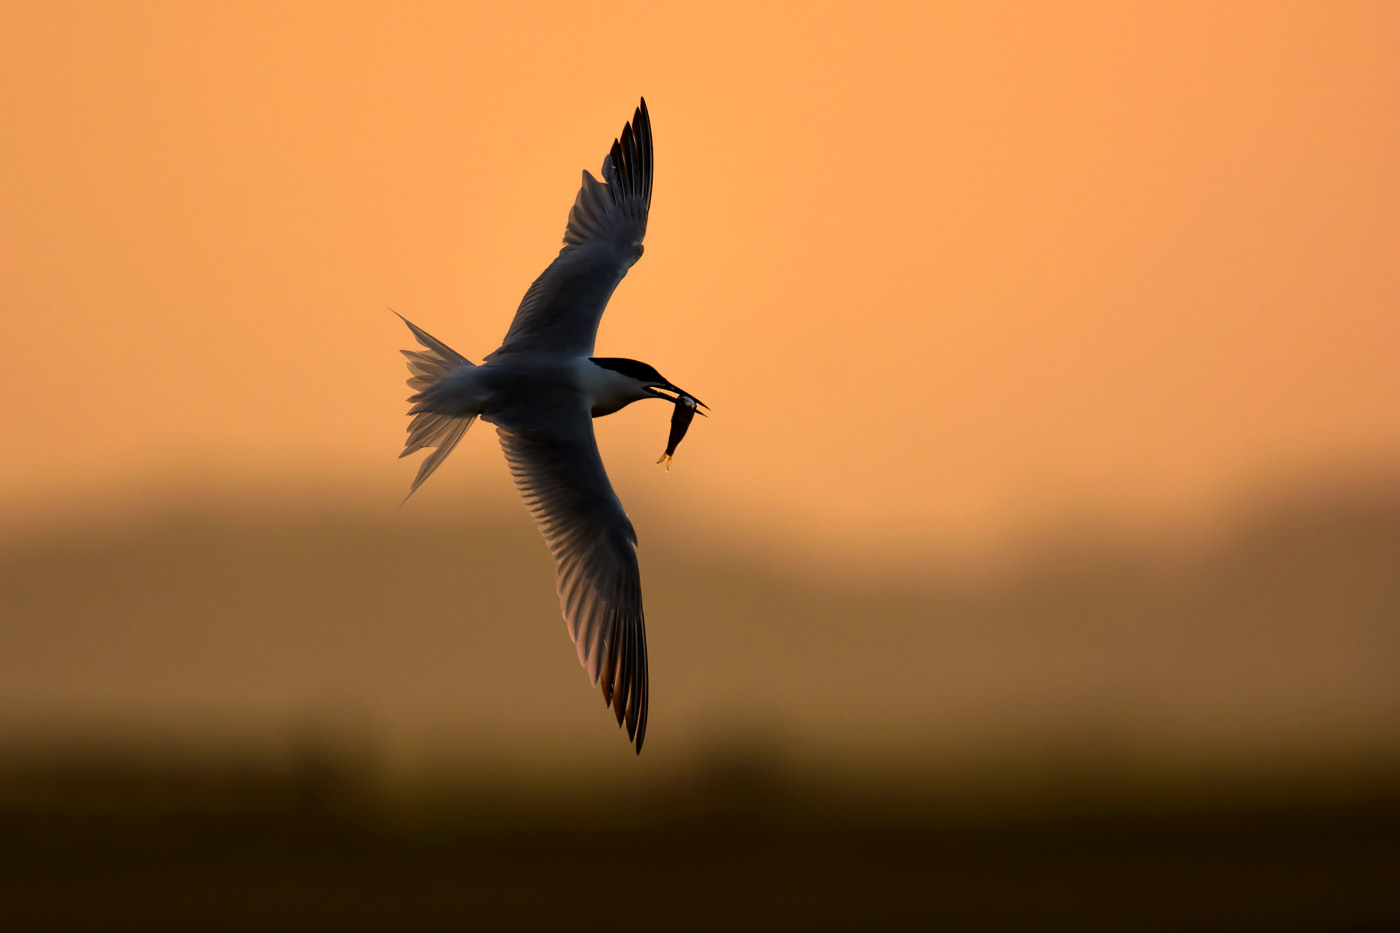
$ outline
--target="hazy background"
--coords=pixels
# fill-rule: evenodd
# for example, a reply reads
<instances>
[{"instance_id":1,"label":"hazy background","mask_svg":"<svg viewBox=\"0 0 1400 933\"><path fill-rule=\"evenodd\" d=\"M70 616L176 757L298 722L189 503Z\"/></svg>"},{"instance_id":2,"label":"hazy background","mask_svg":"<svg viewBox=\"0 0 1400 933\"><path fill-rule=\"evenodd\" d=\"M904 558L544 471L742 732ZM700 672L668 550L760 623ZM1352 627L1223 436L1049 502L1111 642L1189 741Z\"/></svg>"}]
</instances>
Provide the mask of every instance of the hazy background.
<instances>
[{"instance_id":1,"label":"hazy background","mask_svg":"<svg viewBox=\"0 0 1400 933\"><path fill-rule=\"evenodd\" d=\"M534 824L628 812L631 827L720 812L739 835L781 810L781 826L873 825L922 826L909 851L962 851L928 826L973 813L1137 813L1209 799L1180 853L1223 846L1220 816L1274 800L1265 825L1304 853L1214 919L1235 924L1263 903L1289 917L1375 919L1367 871L1395 871L1400 726L1400 5L1274 3L1004 4L0 4L0 297L7 323L0 364L0 712L0 811L53 850L24 885L66 884L73 862L55 827L115 808L145 826L253 807L276 839L332 795L357 822L416 807ZM661 471L669 411L640 405L597 424L606 464L641 536L654 694L645 755L634 759L578 665L558 612L548 554L519 503L490 428L476 428L430 484L396 510L417 465L395 460L405 427L401 312L475 360L496 346L523 291L556 252L581 169L594 170L643 93L654 117L658 167L647 254L613 297L597 352L644 359L714 407ZM1162 875L1142 862L1141 888L1116 882L1122 913L1044 898L1031 918L1134 916ZM1136 822L1128 843L1084 850L1083 881L1162 841ZM951 890L1004 890L1007 851L975 832L988 872ZM1234 877L1246 854L1222 872L1182 855L1181 877ZM954 855L935 867L900 855L889 870L947 877ZM710 852L683 831L638 848ZM1331 887L1299 887L1325 851ZM797 874L811 848L794 844L782 860ZM1224 903L1219 890L1186 886L1201 903ZM1073 818L1054 840L1082 840Z\"/></svg>"}]
</instances>

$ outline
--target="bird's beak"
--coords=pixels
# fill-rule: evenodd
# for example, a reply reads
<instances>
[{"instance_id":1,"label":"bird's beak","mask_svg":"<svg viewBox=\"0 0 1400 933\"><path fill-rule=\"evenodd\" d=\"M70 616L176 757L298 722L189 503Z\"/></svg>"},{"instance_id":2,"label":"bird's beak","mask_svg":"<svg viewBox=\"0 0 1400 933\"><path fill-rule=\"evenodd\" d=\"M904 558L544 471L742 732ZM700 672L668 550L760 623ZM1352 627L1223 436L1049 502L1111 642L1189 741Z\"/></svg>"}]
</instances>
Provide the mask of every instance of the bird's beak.
<instances>
[{"instance_id":1,"label":"bird's beak","mask_svg":"<svg viewBox=\"0 0 1400 933\"><path fill-rule=\"evenodd\" d=\"M651 390L659 397L677 404L682 396L688 397L695 401L698 414L705 416L706 412L697 409L710 409L707 405L691 394L686 392L673 384L667 383L661 387L676 393L676 397L665 395L655 388Z\"/></svg>"}]
</instances>

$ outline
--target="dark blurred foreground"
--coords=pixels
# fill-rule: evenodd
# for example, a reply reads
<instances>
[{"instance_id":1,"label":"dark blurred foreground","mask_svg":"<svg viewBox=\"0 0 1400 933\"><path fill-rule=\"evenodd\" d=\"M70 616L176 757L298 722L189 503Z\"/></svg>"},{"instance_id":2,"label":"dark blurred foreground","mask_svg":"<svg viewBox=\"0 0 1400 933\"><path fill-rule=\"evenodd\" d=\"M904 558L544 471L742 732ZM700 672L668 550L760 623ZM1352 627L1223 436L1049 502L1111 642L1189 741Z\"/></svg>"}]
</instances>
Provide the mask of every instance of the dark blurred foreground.
<instances>
[{"instance_id":1,"label":"dark blurred foreground","mask_svg":"<svg viewBox=\"0 0 1400 933\"><path fill-rule=\"evenodd\" d=\"M14 930L798 928L1083 929L1400 929L1400 785L1392 773L1284 784L1268 774L1223 786L1190 785L1144 794L1084 778L1009 797L977 788L902 780L886 786L821 786L754 752L713 756L708 764L623 793L585 777L531 790L507 779L439 774L408 789L372 779L362 757L311 744L301 755L257 764L251 755L164 762L138 755L17 758L4 763L0 787L0 926Z\"/></svg>"}]
</instances>

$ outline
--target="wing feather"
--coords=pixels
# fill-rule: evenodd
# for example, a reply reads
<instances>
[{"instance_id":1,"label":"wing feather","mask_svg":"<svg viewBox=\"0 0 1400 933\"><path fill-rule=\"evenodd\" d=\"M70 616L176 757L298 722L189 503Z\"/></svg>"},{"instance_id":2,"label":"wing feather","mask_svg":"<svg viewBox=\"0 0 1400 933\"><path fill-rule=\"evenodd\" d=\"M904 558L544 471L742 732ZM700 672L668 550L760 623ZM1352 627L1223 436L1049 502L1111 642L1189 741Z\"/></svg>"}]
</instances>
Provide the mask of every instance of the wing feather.
<instances>
[{"instance_id":1,"label":"wing feather","mask_svg":"<svg viewBox=\"0 0 1400 933\"><path fill-rule=\"evenodd\" d=\"M640 753L647 724L648 686L644 618L635 532L608 480L597 446L589 413L581 409L568 418L557 413L546 430L497 423L498 435L521 497L536 521L556 561L556 581L562 611L580 661L627 733Z\"/></svg>"},{"instance_id":2,"label":"wing feather","mask_svg":"<svg viewBox=\"0 0 1400 933\"><path fill-rule=\"evenodd\" d=\"M603 162L601 182L586 171L566 224L563 249L530 287L520 305L500 348L487 357L534 350L592 357L598 326L610 296L632 265L642 256L652 191L654 164L651 124L644 98Z\"/></svg>"}]
</instances>

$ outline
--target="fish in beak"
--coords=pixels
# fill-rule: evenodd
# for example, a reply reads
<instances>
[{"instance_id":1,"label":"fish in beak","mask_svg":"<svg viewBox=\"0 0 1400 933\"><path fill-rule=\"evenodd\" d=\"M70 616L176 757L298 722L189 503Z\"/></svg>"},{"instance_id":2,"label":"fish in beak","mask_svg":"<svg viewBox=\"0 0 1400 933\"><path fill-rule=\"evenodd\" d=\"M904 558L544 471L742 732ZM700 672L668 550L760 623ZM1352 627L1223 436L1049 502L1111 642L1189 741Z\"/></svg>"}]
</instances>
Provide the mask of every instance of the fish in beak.
<instances>
[{"instance_id":1,"label":"fish in beak","mask_svg":"<svg viewBox=\"0 0 1400 933\"><path fill-rule=\"evenodd\" d=\"M673 399L675 403L666 450L656 463L665 463L667 473L670 468L670 462L677 447L686 434L694 417L698 413L704 416L705 412L699 412L697 407L709 407L675 386L666 386L677 392L677 397Z\"/></svg>"}]
</instances>

